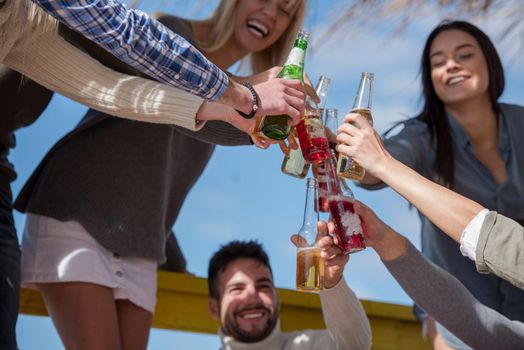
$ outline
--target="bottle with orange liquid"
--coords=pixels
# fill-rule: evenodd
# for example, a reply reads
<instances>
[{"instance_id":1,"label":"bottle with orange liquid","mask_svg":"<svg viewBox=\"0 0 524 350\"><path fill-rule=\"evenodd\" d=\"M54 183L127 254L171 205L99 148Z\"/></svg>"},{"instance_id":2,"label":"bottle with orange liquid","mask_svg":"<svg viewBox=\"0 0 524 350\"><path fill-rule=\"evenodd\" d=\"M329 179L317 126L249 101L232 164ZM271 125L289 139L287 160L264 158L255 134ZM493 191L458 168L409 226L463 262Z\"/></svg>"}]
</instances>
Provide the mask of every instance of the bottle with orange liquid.
<instances>
[{"instance_id":1,"label":"bottle with orange liquid","mask_svg":"<svg viewBox=\"0 0 524 350\"><path fill-rule=\"evenodd\" d=\"M298 291L313 292L318 292L324 288L324 261L320 256L321 250L317 243L318 237L318 231L317 224L319 220L319 214L316 208L316 204L318 199L318 185L316 179L312 178L307 178L307 184L306 201L305 206L303 224L298 234L299 238L299 242L297 250L296 279L296 287Z\"/></svg>"}]
</instances>

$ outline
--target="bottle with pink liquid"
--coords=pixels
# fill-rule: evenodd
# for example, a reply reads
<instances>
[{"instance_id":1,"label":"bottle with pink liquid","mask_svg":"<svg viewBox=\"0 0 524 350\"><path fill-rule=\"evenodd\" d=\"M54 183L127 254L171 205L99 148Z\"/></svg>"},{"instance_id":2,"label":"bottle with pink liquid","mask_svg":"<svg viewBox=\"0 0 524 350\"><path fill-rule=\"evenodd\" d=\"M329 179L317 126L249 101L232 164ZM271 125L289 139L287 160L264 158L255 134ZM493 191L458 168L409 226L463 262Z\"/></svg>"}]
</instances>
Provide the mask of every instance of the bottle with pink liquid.
<instances>
[{"instance_id":1,"label":"bottle with pink liquid","mask_svg":"<svg viewBox=\"0 0 524 350\"><path fill-rule=\"evenodd\" d=\"M331 157L325 161L327 189L328 193L327 197L330 215L336 227L335 237L336 243L346 254L357 252L365 249L366 245L361 224L360 217L354 211L354 195L345 182L340 181L336 173L336 169L335 165L336 159L335 152L331 151Z\"/></svg>"},{"instance_id":2,"label":"bottle with pink liquid","mask_svg":"<svg viewBox=\"0 0 524 350\"><path fill-rule=\"evenodd\" d=\"M313 175L317 179L319 187L319 211L324 212L329 212L329 208L327 198L327 190L326 173L326 169L323 162L321 163L312 165ZM325 115L324 126L330 149L331 150L335 151L336 157L338 158L335 148L337 144L336 136L338 131L338 110L334 108L327 108ZM338 180L343 181L342 178Z\"/></svg>"},{"instance_id":3,"label":"bottle with pink liquid","mask_svg":"<svg viewBox=\"0 0 524 350\"><path fill-rule=\"evenodd\" d=\"M291 133L297 142L300 148L290 150L289 155L284 157L281 168L282 172L288 175L299 178L303 178L307 175L311 163L321 163L329 154L327 140L324 131L322 120L324 106L327 99L327 93L330 82L330 79L321 75L315 89L321 101L318 105L310 98L307 99L304 119L293 129Z\"/></svg>"}]
</instances>

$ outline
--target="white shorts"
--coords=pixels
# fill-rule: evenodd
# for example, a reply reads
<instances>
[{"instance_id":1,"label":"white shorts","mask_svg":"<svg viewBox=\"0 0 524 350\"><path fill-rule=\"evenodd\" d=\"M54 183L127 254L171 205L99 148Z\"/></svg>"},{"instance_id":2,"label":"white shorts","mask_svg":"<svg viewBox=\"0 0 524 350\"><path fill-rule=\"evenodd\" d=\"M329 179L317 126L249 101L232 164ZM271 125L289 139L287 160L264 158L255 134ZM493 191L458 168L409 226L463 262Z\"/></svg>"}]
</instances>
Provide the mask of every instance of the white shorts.
<instances>
[{"instance_id":1,"label":"white shorts","mask_svg":"<svg viewBox=\"0 0 524 350\"><path fill-rule=\"evenodd\" d=\"M62 222L49 217L33 214L27 214L22 244L22 287L37 289L35 283L84 282L97 284L113 289L114 299L126 299L153 314L156 302L157 276L157 262L140 258L132 258L122 257L109 251L102 246L78 223L74 221Z\"/></svg>"}]
</instances>

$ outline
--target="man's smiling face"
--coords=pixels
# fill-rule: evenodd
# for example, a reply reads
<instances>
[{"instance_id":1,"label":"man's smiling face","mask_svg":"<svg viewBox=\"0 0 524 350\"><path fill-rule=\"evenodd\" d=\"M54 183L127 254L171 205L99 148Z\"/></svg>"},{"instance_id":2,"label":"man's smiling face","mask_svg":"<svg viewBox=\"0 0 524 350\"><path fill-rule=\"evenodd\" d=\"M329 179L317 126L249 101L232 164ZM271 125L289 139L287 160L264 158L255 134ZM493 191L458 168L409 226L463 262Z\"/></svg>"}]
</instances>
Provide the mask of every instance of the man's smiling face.
<instances>
[{"instance_id":1,"label":"man's smiling face","mask_svg":"<svg viewBox=\"0 0 524 350\"><path fill-rule=\"evenodd\" d=\"M248 343L262 340L272 332L278 320L279 304L276 290L273 283L271 271L265 266L256 260L247 258L240 258L229 263L225 270L219 274L217 281L219 300L212 300L216 305L210 308L213 316L221 321L223 333L232 337L239 341Z\"/></svg>"}]
</instances>

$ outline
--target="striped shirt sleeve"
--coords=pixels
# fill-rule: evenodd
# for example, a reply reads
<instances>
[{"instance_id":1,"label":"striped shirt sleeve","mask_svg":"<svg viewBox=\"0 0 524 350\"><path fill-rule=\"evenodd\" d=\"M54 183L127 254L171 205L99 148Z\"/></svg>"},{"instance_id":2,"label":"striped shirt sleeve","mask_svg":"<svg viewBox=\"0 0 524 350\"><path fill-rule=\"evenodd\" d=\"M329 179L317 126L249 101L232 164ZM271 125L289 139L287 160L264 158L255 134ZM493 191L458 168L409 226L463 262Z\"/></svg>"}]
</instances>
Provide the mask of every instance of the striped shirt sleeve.
<instances>
[{"instance_id":1,"label":"striped shirt sleeve","mask_svg":"<svg viewBox=\"0 0 524 350\"><path fill-rule=\"evenodd\" d=\"M129 8L125 5L115 0L32 0L51 15L68 26L104 48L121 60L141 71L164 82L208 100L215 101L224 93L228 85L228 76L211 62L199 51L184 38L174 33L142 11Z\"/></svg>"}]
</instances>

